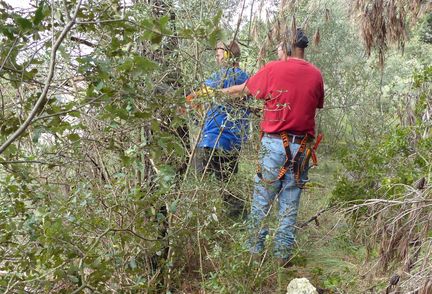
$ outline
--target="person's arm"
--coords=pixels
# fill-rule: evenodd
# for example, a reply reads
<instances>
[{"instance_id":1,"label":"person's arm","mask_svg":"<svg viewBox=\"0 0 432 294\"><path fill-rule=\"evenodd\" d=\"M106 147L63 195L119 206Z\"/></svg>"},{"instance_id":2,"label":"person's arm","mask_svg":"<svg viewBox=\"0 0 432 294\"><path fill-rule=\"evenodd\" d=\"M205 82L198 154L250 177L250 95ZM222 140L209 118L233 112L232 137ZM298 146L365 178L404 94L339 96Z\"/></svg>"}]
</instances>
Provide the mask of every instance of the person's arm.
<instances>
[{"instance_id":1,"label":"person's arm","mask_svg":"<svg viewBox=\"0 0 432 294\"><path fill-rule=\"evenodd\" d=\"M258 99L264 99L268 91L268 76L271 69L271 65L266 65L259 70L256 74L252 76L246 81L243 84L234 86L220 90L224 93L229 95L233 97L241 97L251 95Z\"/></svg>"},{"instance_id":2,"label":"person's arm","mask_svg":"<svg viewBox=\"0 0 432 294\"><path fill-rule=\"evenodd\" d=\"M230 96L237 97L242 97L250 94L250 92L247 86L245 81L243 84L231 86L232 87L225 88L220 90L221 92Z\"/></svg>"}]
</instances>

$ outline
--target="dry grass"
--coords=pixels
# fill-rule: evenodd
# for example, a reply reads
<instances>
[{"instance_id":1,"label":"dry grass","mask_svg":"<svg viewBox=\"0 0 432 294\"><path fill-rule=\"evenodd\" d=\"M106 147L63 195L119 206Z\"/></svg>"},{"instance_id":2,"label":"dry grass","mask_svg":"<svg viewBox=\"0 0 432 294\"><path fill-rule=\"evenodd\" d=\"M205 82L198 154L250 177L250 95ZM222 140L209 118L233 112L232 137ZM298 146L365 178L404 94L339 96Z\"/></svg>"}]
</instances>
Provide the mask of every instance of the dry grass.
<instances>
[{"instance_id":1,"label":"dry grass","mask_svg":"<svg viewBox=\"0 0 432 294\"><path fill-rule=\"evenodd\" d=\"M378 248L379 260L373 270L376 274L387 273L395 277L387 289L388 293L397 293L393 291L403 291L400 293L412 293L409 291L420 291L417 293L430 293L431 288L432 264L432 247L430 234L432 226L432 185L427 185L421 188L406 186L406 194L395 200L371 199L366 201L362 204L351 207L350 212L356 211L360 208L367 208L369 217L365 221L365 225L372 227L372 233L369 240L368 248Z\"/></svg>"}]
</instances>

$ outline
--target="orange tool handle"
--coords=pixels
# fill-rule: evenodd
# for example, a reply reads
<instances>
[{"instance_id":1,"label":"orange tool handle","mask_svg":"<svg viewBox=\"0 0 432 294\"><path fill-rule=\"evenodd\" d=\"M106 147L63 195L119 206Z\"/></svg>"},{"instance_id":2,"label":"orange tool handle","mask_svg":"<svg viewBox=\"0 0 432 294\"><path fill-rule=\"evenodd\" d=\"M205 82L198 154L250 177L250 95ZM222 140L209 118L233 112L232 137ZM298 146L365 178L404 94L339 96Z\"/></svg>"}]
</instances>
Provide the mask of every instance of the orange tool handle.
<instances>
[{"instance_id":1,"label":"orange tool handle","mask_svg":"<svg viewBox=\"0 0 432 294\"><path fill-rule=\"evenodd\" d=\"M324 134L320 133L317 138L315 143L313 147L313 150L315 150L319 147L318 146L320 143L323 137L323 135Z\"/></svg>"}]
</instances>

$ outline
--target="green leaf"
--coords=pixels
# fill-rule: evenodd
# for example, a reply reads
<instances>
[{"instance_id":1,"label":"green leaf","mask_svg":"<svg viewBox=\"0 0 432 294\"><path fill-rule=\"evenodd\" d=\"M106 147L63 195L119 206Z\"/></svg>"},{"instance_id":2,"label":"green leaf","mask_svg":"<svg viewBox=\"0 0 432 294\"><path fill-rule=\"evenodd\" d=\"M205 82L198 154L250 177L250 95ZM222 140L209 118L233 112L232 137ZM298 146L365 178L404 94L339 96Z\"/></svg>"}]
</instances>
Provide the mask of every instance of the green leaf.
<instances>
[{"instance_id":1,"label":"green leaf","mask_svg":"<svg viewBox=\"0 0 432 294\"><path fill-rule=\"evenodd\" d=\"M12 145L9 145L7 149L3 152L3 156L4 154L7 158L8 156L10 157L14 156L18 153L18 149L15 144L10 144Z\"/></svg>"},{"instance_id":2,"label":"green leaf","mask_svg":"<svg viewBox=\"0 0 432 294\"><path fill-rule=\"evenodd\" d=\"M118 66L118 69L121 71L126 71L130 70L133 66L133 61L129 58L127 59L126 59L123 63Z\"/></svg>"},{"instance_id":3,"label":"green leaf","mask_svg":"<svg viewBox=\"0 0 432 294\"><path fill-rule=\"evenodd\" d=\"M3 26L1 27L0 28L0 32L10 39L12 40L16 39L15 38L14 34L16 30L14 27L8 26Z\"/></svg>"},{"instance_id":4,"label":"green leaf","mask_svg":"<svg viewBox=\"0 0 432 294\"><path fill-rule=\"evenodd\" d=\"M24 31L29 30L31 29L33 25L31 21L27 19L23 18L19 16L17 16L15 20L18 25L20 28L20 29Z\"/></svg>"},{"instance_id":5,"label":"green leaf","mask_svg":"<svg viewBox=\"0 0 432 294\"><path fill-rule=\"evenodd\" d=\"M121 154L120 157L121 160L123 165L127 167L131 165L133 161L133 158L130 157L123 154Z\"/></svg>"},{"instance_id":6,"label":"green leaf","mask_svg":"<svg viewBox=\"0 0 432 294\"><path fill-rule=\"evenodd\" d=\"M159 223L165 221L166 217L163 213L158 212L156 215L156 218Z\"/></svg>"},{"instance_id":7,"label":"green leaf","mask_svg":"<svg viewBox=\"0 0 432 294\"><path fill-rule=\"evenodd\" d=\"M167 15L163 16L162 16L159 21L160 28L161 26L162 28L166 26L168 23L170 19L171 18Z\"/></svg>"},{"instance_id":8,"label":"green leaf","mask_svg":"<svg viewBox=\"0 0 432 294\"><path fill-rule=\"evenodd\" d=\"M171 166L166 164L161 166L160 167L160 171L158 175L159 181L159 182L163 187L167 188L171 186L175 178L176 174L174 168Z\"/></svg>"},{"instance_id":9,"label":"green leaf","mask_svg":"<svg viewBox=\"0 0 432 294\"><path fill-rule=\"evenodd\" d=\"M40 24L44 17L44 10L43 12L44 6L44 1L41 1L37 9L33 18L33 24L37 26L38 25Z\"/></svg>"},{"instance_id":10,"label":"green leaf","mask_svg":"<svg viewBox=\"0 0 432 294\"><path fill-rule=\"evenodd\" d=\"M221 38L221 34L222 32L220 28L216 28L210 33L209 37L209 41L210 45L212 48L216 47L216 45L217 41Z\"/></svg>"},{"instance_id":11,"label":"green leaf","mask_svg":"<svg viewBox=\"0 0 432 294\"><path fill-rule=\"evenodd\" d=\"M67 137L69 140L74 142L80 140L80 136L77 134L73 134L75 133L67 135Z\"/></svg>"},{"instance_id":12,"label":"green leaf","mask_svg":"<svg viewBox=\"0 0 432 294\"><path fill-rule=\"evenodd\" d=\"M153 113L151 112L134 112L134 117L139 118L148 119L152 117Z\"/></svg>"},{"instance_id":13,"label":"green leaf","mask_svg":"<svg viewBox=\"0 0 432 294\"><path fill-rule=\"evenodd\" d=\"M129 115L128 116L128 112L125 109L116 107L117 106L111 105L107 105L105 108L107 111L115 116L125 120L127 120Z\"/></svg>"},{"instance_id":14,"label":"green leaf","mask_svg":"<svg viewBox=\"0 0 432 294\"><path fill-rule=\"evenodd\" d=\"M222 10L220 10L222 9L218 10L217 14L213 17L212 21L214 26L218 26L219 23L221 19L222 15Z\"/></svg>"},{"instance_id":15,"label":"green leaf","mask_svg":"<svg viewBox=\"0 0 432 294\"><path fill-rule=\"evenodd\" d=\"M173 214L175 213L177 209L177 205L178 205L180 199L177 199L171 203L169 207L169 212Z\"/></svg>"},{"instance_id":16,"label":"green leaf","mask_svg":"<svg viewBox=\"0 0 432 294\"><path fill-rule=\"evenodd\" d=\"M152 71L157 68L157 65L155 63L144 57L143 56L135 55L134 57L134 61L136 69L140 72L145 73Z\"/></svg>"},{"instance_id":17,"label":"green leaf","mask_svg":"<svg viewBox=\"0 0 432 294\"><path fill-rule=\"evenodd\" d=\"M72 111L67 114L71 116L74 117L79 118L81 117L81 113L79 111L75 110L76 111Z\"/></svg>"},{"instance_id":18,"label":"green leaf","mask_svg":"<svg viewBox=\"0 0 432 294\"><path fill-rule=\"evenodd\" d=\"M72 275L68 275L69 280L74 283L77 284L81 281L80 280L77 276Z\"/></svg>"},{"instance_id":19,"label":"green leaf","mask_svg":"<svg viewBox=\"0 0 432 294\"><path fill-rule=\"evenodd\" d=\"M150 31L146 30L148 31L144 31L142 35L142 40L150 40L152 38L153 34L153 33L154 32Z\"/></svg>"},{"instance_id":20,"label":"green leaf","mask_svg":"<svg viewBox=\"0 0 432 294\"><path fill-rule=\"evenodd\" d=\"M154 44L159 44L162 40L162 35L158 33L153 33L151 38L150 41Z\"/></svg>"},{"instance_id":21,"label":"green leaf","mask_svg":"<svg viewBox=\"0 0 432 294\"><path fill-rule=\"evenodd\" d=\"M18 200L16 201L15 202L15 212L18 213L22 214L26 212L26 207L24 202Z\"/></svg>"},{"instance_id":22,"label":"green leaf","mask_svg":"<svg viewBox=\"0 0 432 294\"><path fill-rule=\"evenodd\" d=\"M95 88L94 85L90 84L87 88L86 91L86 95L89 97L95 96L93 95L96 94L95 92Z\"/></svg>"},{"instance_id":23,"label":"green leaf","mask_svg":"<svg viewBox=\"0 0 432 294\"><path fill-rule=\"evenodd\" d=\"M30 80L34 78L34 77L38 72L39 71L35 68L34 68L29 71L25 71L23 76L25 77L23 78Z\"/></svg>"},{"instance_id":24,"label":"green leaf","mask_svg":"<svg viewBox=\"0 0 432 294\"><path fill-rule=\"evenodd\" d=\"M9 185L8 188L9 192L16 193L19 191L18 186L14 185Z\"/></svg>"},{"instance_id":25,"label":"green leaf","mask_svg":"<svg viewBox=\"0 0 432 294\"><path fill-rule=\"evenodd\" d=\"M31 64L38 64L39 65L45 63L43 61L39 59L33 58L30 63Z\"/></svg>"},{"instance_id":26,"label":"green leaf","mask_svg":"<svg viewBox=\"0 0 432 294\"><path fill-rule=\"evenodd\" d=\"M193 31L190 29L183 29L179 31L179 35L182 37L186 38L190 38L193 34Z\"/></svg>"},{"instance_id":27,"label":"green leaf","mask_svg":"<svg viewBox=\"0 0 432 294\"><path fill-rule=\"evenodd\" d=\"M97 91L100 91L105 85L103 81L100 81L95 88Z\"/></svg>"},{"instance_id":28,"label":"green leaf","mask_svg":"<svg viewBox=\"0 0 432 294\"><path fill-rule=\"evenodd\" d=\"M168 28L167 27L167 26L169 22L170 18L167 14L166 16L161 17L159 21L159 28L161 33L167 35L172 34L171 30Z\"/></svg>"}]
</instances>

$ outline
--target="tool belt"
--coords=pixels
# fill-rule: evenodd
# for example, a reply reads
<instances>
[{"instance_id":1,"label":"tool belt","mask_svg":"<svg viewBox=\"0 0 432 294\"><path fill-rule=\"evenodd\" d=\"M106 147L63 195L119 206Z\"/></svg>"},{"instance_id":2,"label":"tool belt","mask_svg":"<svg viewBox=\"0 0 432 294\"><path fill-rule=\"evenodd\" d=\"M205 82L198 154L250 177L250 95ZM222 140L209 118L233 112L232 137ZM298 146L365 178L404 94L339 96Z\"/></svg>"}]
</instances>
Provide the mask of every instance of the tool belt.
<instances>
[{"instance_id":1,"label":"tool belt","mask_svg":"<svg viewBox=\"0 0 432 294\"><path fill-rule=\"evenodd\" d=\"M278 133L260 133L260 141L263 136L281 138L282 140L286 155L286 159L278 174L277 178L272 180L265 179L262 174L261 167L258 163L257 171L257 175L264 183L271 184L283 178L287 171L292 170L296 184L300 189L304 188L304 184L301 180L301 175L309 168L309 161L312 157L312 166L316 166L318 165L316 153L315 152L323 136L319 134L313 147L309 143L313 138L307 134L305 135L292 135L285 131ZM290 143L300 144L300 147L294 156L291 154Z\"/></svg>"}]
</instances>

